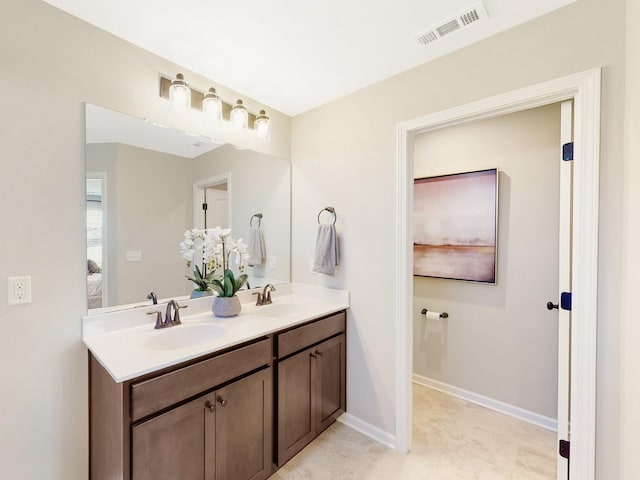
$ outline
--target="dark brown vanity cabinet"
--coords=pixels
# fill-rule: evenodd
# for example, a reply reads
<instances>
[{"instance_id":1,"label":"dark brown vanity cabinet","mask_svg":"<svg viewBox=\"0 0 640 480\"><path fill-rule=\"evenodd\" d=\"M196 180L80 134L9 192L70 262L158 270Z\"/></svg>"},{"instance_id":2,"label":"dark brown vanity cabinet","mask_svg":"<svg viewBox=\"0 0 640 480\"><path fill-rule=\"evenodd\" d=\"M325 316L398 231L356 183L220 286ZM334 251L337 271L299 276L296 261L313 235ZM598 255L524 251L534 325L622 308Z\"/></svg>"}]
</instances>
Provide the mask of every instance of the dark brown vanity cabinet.
<instances>
[{"instance_id":1,"label":"dark brown vanity cabinet","mask_svg":"<svg viewBox=\"0 0 640 480\"><path fill-rule=\"evenodd\" d=\"M139 480L173 479L196 480L211 479L215 478L215 464L216 414L214 406L215 396L211 394L194 400L147 421L132 427L132 478Z\"/></svg>"},{"instance_id":2,"label":"dark brown vanity cabinet","mask_svg":"<svg viewBox=\"0 0 640 480\"><path fill-rule=\"evenodd\" d=\"M90 479L95 480L110 479L143 480L263 480L273 473L273 398L272 339L268 338L207 359L168 371L117 384L94 358L90 358Z\"/></svg>"},{"instance_id":3,"label":"dark brown vanity cabinet","mask_svg":"<svg viewBox=\"0 0 640 480\"><path fill-rule=\"evenodd\" d=\"M278 465L282 465L310 442L333 422L346 409L346 352L345 313L341 312L324 319L293 329L277 336L278 359L277 368L277 383Z\"/></svg>"},{"instance_id":4,"label":"dark brown vanity cabinet","mask_svg":"<svg viewBox=\"0 0 640 480\"><path fill-rule=\"evenodd\" d=\"M210 394L206 395L132 427L132 478L136 480L160 480L164 479L197 480L225 480L246 479L257 480L267 478L272 472L271 449L271 418L272 374L271 369L266 369L232 383Z\"/></svg>"},{"instance_id":5,"label":"dark brown vanity cabinet","mask_svg":"<svg viewBox=\"0 0 640 480\"><path fill-rule=\"evenodd\" d=\"M93 355L89 356L90 410L90 480L261 480L266 478L331 424L345 409L345 377L346 373L345 312L340 312L232 348L120 383L116 383ZM279 447L274 452L274 438Z\"/></svg>"}]
</instances>

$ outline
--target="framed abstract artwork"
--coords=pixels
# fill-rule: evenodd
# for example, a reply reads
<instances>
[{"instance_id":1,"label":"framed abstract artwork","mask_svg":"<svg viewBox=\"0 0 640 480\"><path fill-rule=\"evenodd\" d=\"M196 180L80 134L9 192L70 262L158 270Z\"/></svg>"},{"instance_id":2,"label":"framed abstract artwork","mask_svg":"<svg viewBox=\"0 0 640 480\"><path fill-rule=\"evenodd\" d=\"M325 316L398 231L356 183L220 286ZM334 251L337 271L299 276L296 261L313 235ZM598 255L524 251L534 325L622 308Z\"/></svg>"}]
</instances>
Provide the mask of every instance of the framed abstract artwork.
<instances>
[{"instance_id":1,"label":"framed abstract artwork","mask_svg":"<svg viewBox=\"0 0 640 480\"><path fill-rule=\"evenodd\" d=\"M470 281L496 284L498 196L498 169L484 170L414 179L414 276L420 276Z\"/></svg>"}]
</instances>

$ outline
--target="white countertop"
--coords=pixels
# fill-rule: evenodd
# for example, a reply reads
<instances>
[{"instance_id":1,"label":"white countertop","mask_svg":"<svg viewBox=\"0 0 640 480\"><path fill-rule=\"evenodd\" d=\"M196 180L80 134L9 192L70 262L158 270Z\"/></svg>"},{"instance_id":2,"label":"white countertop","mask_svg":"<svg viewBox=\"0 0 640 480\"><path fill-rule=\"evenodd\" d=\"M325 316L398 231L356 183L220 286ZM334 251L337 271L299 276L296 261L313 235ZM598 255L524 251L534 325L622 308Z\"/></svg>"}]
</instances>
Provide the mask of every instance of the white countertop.
<instances>
[{"instance_id":1,"label":"white countertop","mask_svg":"<svg viewBox=\"0 0 640 480\"><path fill-rule=\"evenodd\" d=\"M160 310L164 313L165 304L122 310L83 317L83 342L116 382L121 382L170 366L208 354L317 318L349 308L349 296L347 291L293 283L276 286L277 291L272 293L273 304L265 306L255 306L255 298L248 290L238 294L242 304L242 312L237 317L221 318L215 317L211 311L212 297L181 301L180 305L188 305L187 309L180 311L182 325L154 330L155 315L146 315L149 311Z\"/></svg>"}]
</instances>

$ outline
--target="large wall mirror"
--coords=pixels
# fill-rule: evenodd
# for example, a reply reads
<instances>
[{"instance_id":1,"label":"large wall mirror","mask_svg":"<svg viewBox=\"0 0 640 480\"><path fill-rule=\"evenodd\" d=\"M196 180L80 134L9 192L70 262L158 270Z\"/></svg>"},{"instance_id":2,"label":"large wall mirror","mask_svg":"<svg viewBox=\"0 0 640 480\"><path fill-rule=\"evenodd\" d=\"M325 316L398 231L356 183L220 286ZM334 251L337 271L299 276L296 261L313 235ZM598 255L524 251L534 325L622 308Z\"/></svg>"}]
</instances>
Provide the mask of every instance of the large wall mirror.
<instances>
[{"instance_id":1,"label":"large wall mirror","mask_svg":"<svg viewBox=\"0 0 640 480\"><path fill-rule=\"evenodd\" d=\"M261 228L266 256L261 264L247 267L251 288L290 281L290 223L291 173L288 161L225 144L100 107L86 104L87 280L89 313L102 312L105 307L132 306L148 303L147 296L152 291L160 298L176 298L189 295L194 286L184 276L192 273L181 257L179 245L187 229L218 226L232 228L232 237L248 239L251 226Z\"/></svg>"}]
</instances>

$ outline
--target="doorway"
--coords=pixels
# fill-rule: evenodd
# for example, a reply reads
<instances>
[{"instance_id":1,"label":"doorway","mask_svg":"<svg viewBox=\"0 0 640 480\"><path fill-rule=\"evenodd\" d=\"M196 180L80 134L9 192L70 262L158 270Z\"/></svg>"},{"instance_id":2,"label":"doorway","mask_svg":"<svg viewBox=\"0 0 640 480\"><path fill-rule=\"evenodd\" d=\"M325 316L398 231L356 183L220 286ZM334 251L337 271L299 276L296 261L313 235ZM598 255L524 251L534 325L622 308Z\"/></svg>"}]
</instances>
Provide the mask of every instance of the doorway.
<instances>
[{"instance_id":1,"label":"doorway","mask_svg":"<svg viewBox=\"0 0 640 480\"><path fill-rule=\"evenodd\" d=\"M223 228L231 228L231 173L228 172L223 174L198 181L194 183L193 189L194 227L203 229L212 228L219 226Z\"/></svg>"},{"instance_id":2,"label":"doorway","mask_svg":"<svg viewBox=\"0 0 640 480\"><path fill-rule=\"evenodd\" d=\"M559 233L569 229L571 211L560 210L560 198L570 191L571 177L561 179L561 103L553 104L426 132L414 137L413 154L417 189L414 194L414 337L414 434L433 432L442 435L442 455L449 455L451 465L458 461L457 447L462 438L471 443L481 441L488 450L470 450L458 466L470 477L499 464L502 473L537 472L541 477L567 480L567 474L556 476L557 460L554 451L559 404L558 392L569 388L558 380L558 358L568 357L569 341L559 342L558 310L547 311L546 301L557 303L560 267L570 273L569 266L559 261ZM440 398L437 419L429 416L433 398ZM507 418L476 408L468 402L505 414ZM420 384L452 396L425 393ZM442 429L439 422L449 418L450 429ZM561 428L560 439L569 440ZM451 440L450 449L445 448L447 438ZM441 319L438 312L449 312ZM430 315L420 314L424 307ZM459 429L463 417L465 429Z\"/></svg>"},{"instance_id":3,"label":"doorway","mask_svg":"<svg viewBox=\"0 0 640 480\"><path fill-rule=\"evenodd\" d=\"M98 308L109 305L108 272L108 245L107 240L108 234L107 223L107 172L86 172L86 218L87 240L87 303L89 309Z\"/></svg>"},{"instance_id":4,"label":"doorway","mask_svg":"<svg viewBox=\"0 0 640 480\"><path fill-rule=\"evenodd\" d=\"M571 378L571 412L572 437L570 467L570 479L593 480L595 473L595 389L596 367L595 358L596 328L598 208L600 87L600 69L584 72L494 97L409 121L398 125L398 184L396 238L397 243L396 300L397 311L396 362L396 449L406 453L411 449L412 401L413 325L412 317L413 305L412 264L411 260L412 204L413 169L412 144L416 134L449 126L524 110L565 100L573 100L575 107L574 132L573 211L572 291L573 295L572 312L574 327L571 332L571 362L573 366Z\"/></svg>"}]
</instances>

